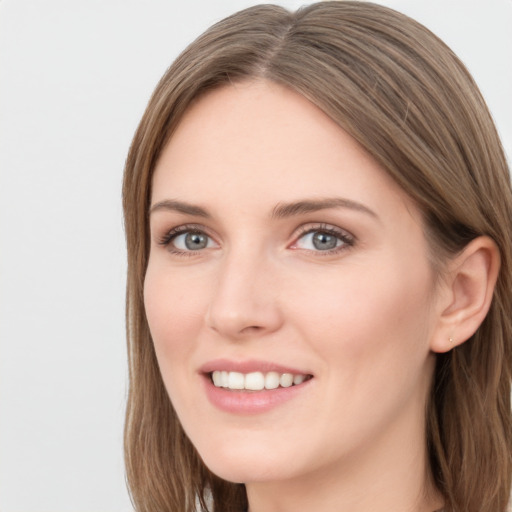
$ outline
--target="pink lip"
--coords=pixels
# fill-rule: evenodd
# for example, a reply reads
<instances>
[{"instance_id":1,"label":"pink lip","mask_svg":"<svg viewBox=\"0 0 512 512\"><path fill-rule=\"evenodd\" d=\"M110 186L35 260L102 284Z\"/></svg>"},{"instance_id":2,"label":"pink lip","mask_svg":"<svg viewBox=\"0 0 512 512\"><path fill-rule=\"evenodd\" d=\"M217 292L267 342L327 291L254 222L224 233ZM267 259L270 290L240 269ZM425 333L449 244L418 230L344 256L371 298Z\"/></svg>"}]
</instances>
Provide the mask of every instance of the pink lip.
<instances>
[{"instance_id":1,"label":"pink lip","mask_svg":"<svg viewBox=\"0 0 512 512\"><path fill-rule=\"evenodd\" d=\"M238 362L222 359L218 359L207 363L200 368L207 398L214 406L223 411L234 414L257 414L266 412L306 392L314 379L307 380L300 384L285 388L280 387L272 390L250 391L237 391L214 387L210 377L211 372L218 370L231 371L237 371L243 373L249 373L255 371L266 373L272 371L295 374L312 375L308 372L263 361L254 360Z\"/></svg>"},{"instance_id":2,"label":"pink lip","mask_svg":"<svg viewBox=\"0 0 512 512\"><path fill-rule=\"evenodd\" d=\"M272 371L280 373L287 373L309 375L310 372L295 368L284 366L267 361L259 360L235 361L224 359L218 359L205 363L199 368L199 372L204 374L213 372L214 371L231 371L243 373L258 372L266 373Z\"/></svg>"}]
</instances>

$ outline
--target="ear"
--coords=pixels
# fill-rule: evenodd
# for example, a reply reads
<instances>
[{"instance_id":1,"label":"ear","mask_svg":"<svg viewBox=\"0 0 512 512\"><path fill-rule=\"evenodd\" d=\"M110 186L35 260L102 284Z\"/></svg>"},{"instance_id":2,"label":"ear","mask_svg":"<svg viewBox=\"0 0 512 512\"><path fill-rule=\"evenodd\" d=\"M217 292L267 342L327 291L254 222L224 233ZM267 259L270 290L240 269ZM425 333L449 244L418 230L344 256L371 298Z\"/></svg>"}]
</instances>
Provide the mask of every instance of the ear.
<instances>
[{"instance_id":1,"label":"ear","mask_svg":"<svg viewBox=\"0 0 512 512\"><path fill-rule=\"evenodd\" d=\"M500 257L498 248L492 239L486 236L481 236L471 241L462 252L449 262L446 274L441 285L443 289L441 295L439 323L431 340L431 350L435 352L446 352L468 340L476 331L483 321L490 307L500 266Z\"/></svg>"}]
</instances>

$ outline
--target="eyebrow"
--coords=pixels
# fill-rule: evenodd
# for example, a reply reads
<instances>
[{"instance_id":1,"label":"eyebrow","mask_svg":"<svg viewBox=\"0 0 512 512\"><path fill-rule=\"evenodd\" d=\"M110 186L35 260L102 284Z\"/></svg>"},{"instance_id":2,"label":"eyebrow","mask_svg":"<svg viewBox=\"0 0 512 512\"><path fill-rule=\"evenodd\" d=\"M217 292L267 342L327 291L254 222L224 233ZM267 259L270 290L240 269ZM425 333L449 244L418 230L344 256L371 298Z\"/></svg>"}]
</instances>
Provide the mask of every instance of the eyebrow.
<instances>
[{"instance_id":1,"label":"eyebrow","mask_svg":"<svg viewBox=\"0 0 512 512\"><path fill-rule=\"evenodd\" d=\"M203 208L199 206L175 200L167 199L156 203L150 207L149 214L150 215L156 211L168 210L177 212L189 215L202 217L205 218L211 218L211 215Z\"/></svg>"},{"instance_id":2,"label":"eyebrow","mask_svg":"<svg viewBox=\"0 0 512 512\"><path fill-rule=\"evenodd\" d=\"M378 215L374 211L362 204L346 198L333 197L333 198L314 199L308 200L308 199L287 203L279 203L273 209L271 215L271 219L280 219L328 209L339 208L345 208L350 209L364 213L378 219ZM199 206L184 202L170 199L166 199L158 202L151 206L149 212L150 215L157 211L174 211L188 215L196 216L206 218L212 218L207 210Z\"/></svg>"},{"instance_id":3,"label":"eyebrow","mask_svg":"<svg viewBox=\"0 0 512 512\"><path fill-rule=\"evenodd\" d=\"M362 204L346 198L332 197L334 198L328 198L308 200L303 200L295 202L278 204L273 210L271 217L273 218L280 219L289 217L327 209L340 208L346 208L364 213L378 219L378 215L373 210Z\"/></svg>"}]
</instances>

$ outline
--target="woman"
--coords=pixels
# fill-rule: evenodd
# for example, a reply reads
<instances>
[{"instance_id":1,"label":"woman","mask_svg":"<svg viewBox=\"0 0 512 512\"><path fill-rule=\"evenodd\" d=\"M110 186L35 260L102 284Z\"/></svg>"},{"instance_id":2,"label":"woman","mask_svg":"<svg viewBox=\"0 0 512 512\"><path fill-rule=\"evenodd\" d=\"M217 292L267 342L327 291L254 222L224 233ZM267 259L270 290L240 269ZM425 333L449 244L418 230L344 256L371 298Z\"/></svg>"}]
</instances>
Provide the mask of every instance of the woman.
<instances>
[{"instance_id":1,"label":"woman","mask_svg":"<svg viewBox=\"0 0 512 512\"><path fill-rule=\"evenodd\" d=\"M424 27L395 11L369 3L325 1L292 13L275 6L252 7L216 24L186 49L160 81L134 138L125 170L124 203L129 262L127 311L130 366L130 389L125 436L128 480L137 510L194 510L197 501L203 510L229 511L316 510L505 512L511 483L511 194L508 170L498 136L484 102L466 69L447 47Z\"/></svg>"}]
</instances>

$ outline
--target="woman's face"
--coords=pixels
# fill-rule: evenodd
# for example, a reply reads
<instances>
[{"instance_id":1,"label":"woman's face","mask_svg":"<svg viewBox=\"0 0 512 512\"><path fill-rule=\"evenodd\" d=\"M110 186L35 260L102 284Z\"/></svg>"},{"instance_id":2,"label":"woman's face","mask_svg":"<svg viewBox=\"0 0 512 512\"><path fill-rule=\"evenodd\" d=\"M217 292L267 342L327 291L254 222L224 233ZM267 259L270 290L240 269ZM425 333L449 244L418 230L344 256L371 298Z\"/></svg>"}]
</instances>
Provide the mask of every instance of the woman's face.
<instances>
[{"instance_id":1,"label":"woman's face","mask_svg":"<svg viewBox=\"0 0 512 512\"><path fill-rule=\"evenodd\" d=\"M256 82L230 85L207 94L189 110L160 157L154 174L150 213L151 249L145 284L145 308L163 380L184 429L210 470L228 480L248 483L297 478L325 471L344 471L362 461L416 456L424 450L424 409L434 363L429 346L438 322L435 281L419 214L415 206L382 169L352 138L302 96L275 84Z\"/></svg>"}]
</instances>

